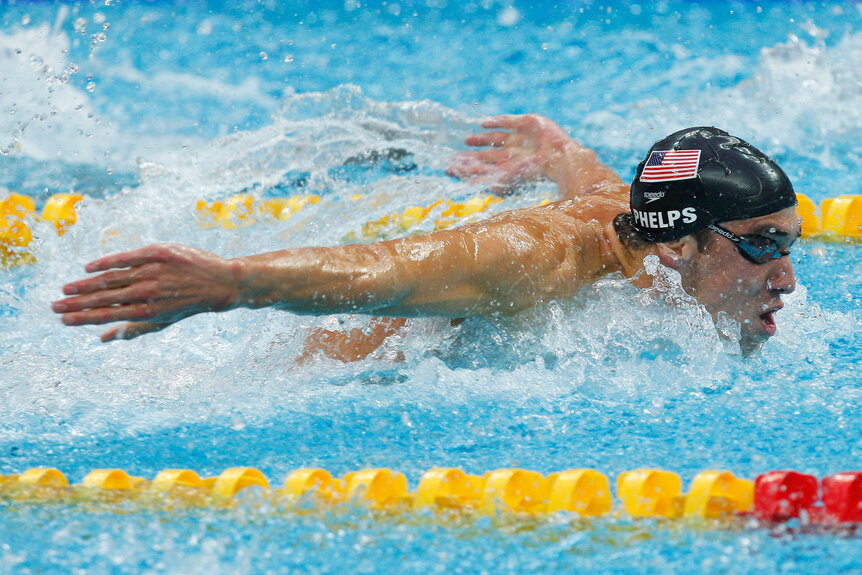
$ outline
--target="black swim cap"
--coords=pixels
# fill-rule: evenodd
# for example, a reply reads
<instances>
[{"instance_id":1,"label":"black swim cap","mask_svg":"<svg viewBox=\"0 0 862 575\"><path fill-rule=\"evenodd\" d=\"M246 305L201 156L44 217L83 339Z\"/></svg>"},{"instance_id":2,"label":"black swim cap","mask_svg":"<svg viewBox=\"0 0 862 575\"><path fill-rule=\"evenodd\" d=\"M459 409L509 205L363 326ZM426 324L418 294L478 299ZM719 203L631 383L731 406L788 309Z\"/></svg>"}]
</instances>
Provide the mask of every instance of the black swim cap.
<instances>
[{"instance_id":1,"label":"black swim cap","mask_svg":"<svg viewBox=\"0 0 862 575\"><path fill-rule=\"evenodd\" d=\"M630 198L632 225L642 237L655 242L670 241L692 233L710 224L765 215L796 205L797 201L791 182L779 166L750 144L714 127L694 127L679 131L655 143L638 167L631 189Z\"/></svg>"}]
</instances>

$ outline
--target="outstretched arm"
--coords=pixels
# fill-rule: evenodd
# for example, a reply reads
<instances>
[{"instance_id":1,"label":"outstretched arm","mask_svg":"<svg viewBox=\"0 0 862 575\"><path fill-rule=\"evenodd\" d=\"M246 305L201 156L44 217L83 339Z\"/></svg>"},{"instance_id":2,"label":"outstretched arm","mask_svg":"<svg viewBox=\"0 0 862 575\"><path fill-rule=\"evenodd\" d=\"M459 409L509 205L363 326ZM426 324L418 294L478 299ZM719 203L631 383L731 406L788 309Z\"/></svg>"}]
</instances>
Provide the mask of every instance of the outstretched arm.
<instances>
[{"instance_id":1,"label":"outstretched arm","mask_svg":"<svg viewBox=\"0 0 862 575\"><path fill-rule=\"evenodd\" d=\"M601 256L602 228L599 222L584 222L573 216L579 209L555 205L503 213L490 219L454 229L368 245L292 249L229 260L185 246L156 245L102 258L88 264L86 271L100 274L64 286L66 298L52 304L67 325L101 324L119 321L132 322L104 333L103 340L132 337L154 331L197 313L269 306L302 314L359 313L404 317L427 316L462 317L495 313L513 313L539 302L573 295L584 281L606 270Z\"/></svg>"},{"instance_id":2,"label":"outstretched arm","mask_svg":"<svg viewBox=\"0 0 862 575\"><path fill-rule=\"evenodd\" d=\"M490 185L505 190L522 182L547 178L557 183L562 200L592 194L612 188L617 194L626 188L619 176L611 169L600 161L594 151L583 146L568 136L561 127L546 117L531 114L527 115L503 115L490 118L482 123L482 127L491 131L472 135L467 138L466 143L471 146L487 148L456 155L447 172L458 177L475 177Z\"/></svg>"}]
</instances>

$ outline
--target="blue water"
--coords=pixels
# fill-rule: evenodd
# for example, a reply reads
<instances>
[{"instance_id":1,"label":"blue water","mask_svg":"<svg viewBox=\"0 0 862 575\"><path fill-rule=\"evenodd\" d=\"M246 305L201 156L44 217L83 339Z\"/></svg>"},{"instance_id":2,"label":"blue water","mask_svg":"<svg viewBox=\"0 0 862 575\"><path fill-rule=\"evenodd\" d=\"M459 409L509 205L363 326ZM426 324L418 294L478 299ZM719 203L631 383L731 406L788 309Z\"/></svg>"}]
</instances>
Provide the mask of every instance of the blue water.
<instances>
[{"instance_id":1,"label":"blue water","mask_svg":"<svg viewBox=\"0 0 862 575\"><path fill-rule=\"evenodd\" d=\"M4 3L0 8L0 150L0 184L43 200L51 193L77 191L86 196L77 224L61 238L43 223L33 222L36 264L0 272L0 475L48 464L78 482L94 467L118 467L147 478L168 467L188 467L208 477L236 465L256 466L276 485L295 467L323 466L335 474L385 465L404 472L413 486L430 466L457 466L474 473L517 465L545 472L591 466L611 476L646 465L678 472L686 483L700 470L725 468L749 479L771 469L790 468L819 476L862 467L859 368L862 265L857 244L806 241L793 255L800 286L778 317L779 332L757 357L744 361L692 304L672 311L613 277L577 297L506 320L471 320L454 329L438 319L415 320L377 356L347 365L321 358L299 365L303 337L311 327L360 326L363 317L308 318L267 310L200 316L140 340L101 345L98 328L64 329L48 308L63 281L81 276L83 264L96 256L154 241L182 241L229 256L293 246L338 244L387 213L440 199L463 201L486 191L445 176L448 161L486 113L536 112L551 116L627 179L651 142L685 125L713 124L741 135L780 161L799 191L816 200L859 191L858 134L862 133L862 14L857 3L562 3L554 7L490 2L130 3ZM379 515L361 508L303 514L273 508L252 491L236 509L119 512L48 504L0 504L0 572L505 572L556 571L859 572L858 534L756 526L555 517L535 519ZM231 230L201 227L195 201L223 199L241 191L264 197L314 193L322 199L286 220ZM492 206L494 212L554 198L554 186L540 182Z\"/></svg>"}]
</instances>

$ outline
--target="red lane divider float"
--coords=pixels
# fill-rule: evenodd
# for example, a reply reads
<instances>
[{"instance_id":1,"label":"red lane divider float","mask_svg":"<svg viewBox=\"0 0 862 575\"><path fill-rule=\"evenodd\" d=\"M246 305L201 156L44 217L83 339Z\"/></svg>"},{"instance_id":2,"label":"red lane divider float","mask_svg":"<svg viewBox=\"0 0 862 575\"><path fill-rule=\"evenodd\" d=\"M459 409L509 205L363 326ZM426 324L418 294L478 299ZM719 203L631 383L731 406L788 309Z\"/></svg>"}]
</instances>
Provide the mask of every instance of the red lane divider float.
<instances>
[{"instance_id":1,"label":"red lane divider float","mask_svg":"<svg viewBox=\"0 0 862 575\"><path fill-rule=\"evenodd\" d=\"M862 522L862 472L840 473L827 476L819 484L816 477L791 471L772 471L758 477L755 486L754 515L760 519L774 521L781 521L806 516L812 522L829 524Z\"/></svg>"},{"instance_id":2,"label":"red lane divider float","mask_svg":"<svg viewBox=\"0 0 862 575\"><path fill-rule=\"evenodd\" d=\"M270 498L291 502L302 501L305 506L328 507L351 501L376 509L404 510L430 508L489 515L499 513L535 515L566 511L583 517L602 516L612 513L614 506L610 483L606 475L591 469L574 469L548 475L524 469L500 469L481 476L468 474L456 468L432 468L422 476L415 492L411 492L405 475L388 469L363 469L338 478L321 468L301 468L289 474L282 487L271 487L265 475L255 468L234 467L213 478L203 478L188 469L165 469L151 481L130 475L121 469L96 469L87 474L80 485L71 485L61 471L50 468L30 469L19 475L0 476L0 500L80 502L103 493L126 497L127 504L137 498L144 507L160 506L159 494L170 493L170 508L175 508L184 498L187 505L224 505L243 489L255 486ZM615 494L621 503L616 515L672 519L680 517L714 519L751 516L763 522L779 522L796 519L813 524L854 524L862 522L862 471L832 474L819 481L816 477L792 471L769 471L752 481L738 478L728 471L703 471L694 478L687 493L682 493L682 481L676 473L658 469L638 469L618 475Z\"/></svg>"},{"instance_id":3,"label":"red lane divider float","mask_svg":"<svg viewBox=\"0 0 862 575\"><path fill-rule=\"evenodd\" d=\"M828 476L821 481L821 498L823 505L824 520L828 522L835 522L839 523L848 522L857 523L862 522L862 473L840 473Z\"/></svg>"},{"instance_id":4,"label":"red lane divider float","mask_svg":"<svg viewBox=\"0 0 862 575\"><path fill-rule=\"evenodd\" d=\"M773 471L759 476L755 483L755 499L754 514L761 519L781 521L799 517L802 512L809 513L819 499L819 484L816 477L791 471Z\"/></svg>"}]
</instances>

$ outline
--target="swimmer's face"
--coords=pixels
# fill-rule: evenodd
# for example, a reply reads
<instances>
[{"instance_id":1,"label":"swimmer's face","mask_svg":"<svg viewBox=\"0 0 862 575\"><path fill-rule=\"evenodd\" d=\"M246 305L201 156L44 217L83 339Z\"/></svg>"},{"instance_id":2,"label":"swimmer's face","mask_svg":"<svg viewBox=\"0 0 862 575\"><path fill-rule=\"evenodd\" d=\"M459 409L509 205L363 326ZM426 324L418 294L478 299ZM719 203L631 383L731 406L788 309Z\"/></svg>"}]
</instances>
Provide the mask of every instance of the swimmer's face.
<instances>
[{"instance_id":1,"label":"swimmer's face","mask_svg":"<svg viewBox=\"0 0 862 575\"><path fill-rule=\"evenodd\" d=\"M684 287L717 319L722 312L741 325L741 346L744 353L751 353L777 331L775 312L783 308L780 295L794 291L796 283L790 256L786 256L756 264L746 259L737 249L735 243L713 232L709 236L707 244L686 254L686 262L680 266ZM787 253L787 246L800 235L800 226L795 207L791 207L765 216L743 220L725 222L720 226L737 235L758 234L777 241L783 253Z\"/></svg>"}]
</instances>

